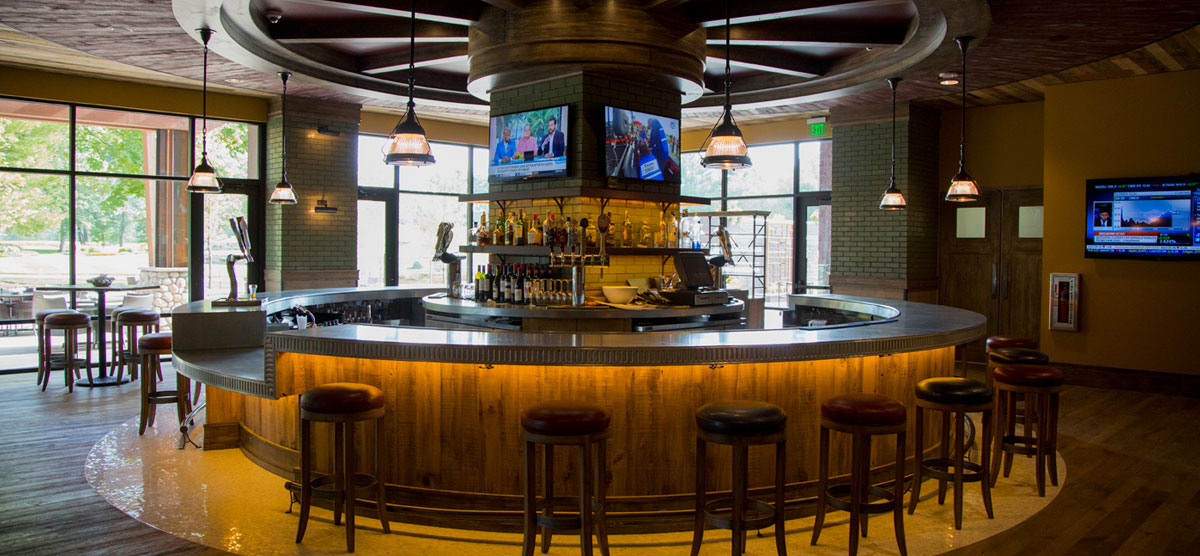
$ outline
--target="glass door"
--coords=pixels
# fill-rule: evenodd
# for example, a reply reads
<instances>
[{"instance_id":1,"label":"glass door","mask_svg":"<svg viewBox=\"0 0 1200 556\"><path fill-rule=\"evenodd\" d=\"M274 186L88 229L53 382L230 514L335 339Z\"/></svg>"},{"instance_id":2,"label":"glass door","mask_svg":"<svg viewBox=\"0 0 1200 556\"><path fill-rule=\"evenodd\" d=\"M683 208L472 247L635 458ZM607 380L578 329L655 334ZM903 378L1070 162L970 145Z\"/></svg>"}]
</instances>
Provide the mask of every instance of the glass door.
<instances>
[{"instance_id":1,"label":"glass door","mask_svg":"<svg viewBox=\"0 0 1200 556\"><path fill-rule=\"evenodd\" d=\"M795 262L793 277L793 292L798 293L829 293L831 229L831 198L827 190L810 193L803 193L797 196L795 206L796 220L797 224L794 228Z\"/></svg>"}]
</instances>

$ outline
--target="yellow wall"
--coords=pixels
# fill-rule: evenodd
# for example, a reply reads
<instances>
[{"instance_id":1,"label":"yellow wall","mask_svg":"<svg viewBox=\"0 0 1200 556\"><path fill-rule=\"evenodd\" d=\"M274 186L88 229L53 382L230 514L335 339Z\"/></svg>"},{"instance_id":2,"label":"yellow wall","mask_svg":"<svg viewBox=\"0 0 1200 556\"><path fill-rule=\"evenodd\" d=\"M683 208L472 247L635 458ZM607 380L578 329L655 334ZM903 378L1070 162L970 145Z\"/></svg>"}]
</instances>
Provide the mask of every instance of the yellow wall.
<instances>
[{"instance_id":1,"label":"yellow wall","mask_svg":"<svg viewBox=\"0 0 1200 556\"><path fill-rule=\"evenodd\" d=\"M200 90L150 85L132 82L110 80L0 66L0 95L61 102L72 102L117 108L146 110L180 114L201 115L202 98ZM267 119L267 98L218 93L210 91L208 97L208 115L215 118L263 122Z\"/></svg>"},{"instance_id":2,"label":"yellow wall","mask_svg":"<svg viewBox=\"0 0 1200 556\"><path fill-rule=\"evenodd\" d=\"M421 124L425 129L429 140L469 145L488 146L488 127L484 125L472 125L438 120L426 117L420 117L420 110L419 105L417 111ZM362 110L359 133L379 135L388 135L404 115L384 113Z\"/></svg>"},{"instance_id":3,"label":"yellow wall","mask_svg":"<svg viewBox=\"0 0 1200 556\"><path fill-rule=\"evenodd\" d=\"M748 145L766 144L817 139L827 139L832 138L832 126L827 122L825 128L825 134L819 137L811 137L807 123L807 117L799 117L795 119L783 121L738 125ZM684 132L681 139L683 152L694 151L702 148L711 128L704 128Z\"/></svg>"},{"instance_id":4,"label":"yellow wall","mask_svg":"<svg viewBox=\"0 0 1200 556\"><path fill-rule=\"evenodd\" d=\"M1031 102L968 109L967 122L967 171L984 187L998 188L1043 185L1043 102ZM943 192L958 169L961 117L960 110L948 110L942 112L939 140L939 186Z\"/></svg>"},{"instance_id":5,"label":"yellow wall","mask_svg":"<svg viewBox=\"0 0 1200 556\"><path fill-rule=\"evenodd\" d=\"M1085 180L1095 178L1163 176L1200 172L1200 104L1195 96L1200 89L1200 71L1187 71L1048 87L1045 105L1045 238L1043 250L1043 273L1072 272L1081 273L1080 332L1046 331L1048 315L1043 310L1041 347L1056 361L1188 374L1200 374L1196 353L1196 308L1200 306L1200 262L1174 262L1084 259ZM1047 307L1047 291L1043 283L1042 307Z\"/></svg>"}]
</instances>

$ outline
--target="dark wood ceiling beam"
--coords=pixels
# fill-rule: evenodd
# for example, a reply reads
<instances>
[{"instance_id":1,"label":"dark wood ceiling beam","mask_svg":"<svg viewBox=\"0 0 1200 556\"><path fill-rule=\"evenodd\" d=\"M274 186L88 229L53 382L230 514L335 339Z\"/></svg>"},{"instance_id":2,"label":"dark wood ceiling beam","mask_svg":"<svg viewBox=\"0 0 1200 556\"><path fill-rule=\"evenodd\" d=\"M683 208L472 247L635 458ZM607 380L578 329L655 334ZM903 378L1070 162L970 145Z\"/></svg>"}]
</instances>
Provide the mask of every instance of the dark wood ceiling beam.
<instances>
[{"instance_id":1,"label":"dark wood ceiling beam","mask_svg":"<svg viewBox=\"0 0 1200 556\"><path fill-rule=\"evenodd\" d=\"M800 22L764 22L745 24L731 27L730 38L731 44L745 46L801 46L854 47L858 48L896 46L902 44L907 34L907 26L885 27L869 27L844 25L816 24ZM725 27L709 27L707 39L708 45L725 44Z\"/></svg>"},{"instance_id":2,"label":"dark wood ceiling beam","mask_svg":"<svg viewBox=\"0 0 1200 556\"><path fill-rule=\"evenodd\" d=\"M731 24L739 24L786 19L859 9L877 7L910 2L910 0L760 0L752 2L738 2L729 6ZM703 27L725 26L725 4L718 2L708 3L696 3L686 9L690 19Z\"/></svg>"},{"instance_id":3,"label":"dark wood ceiling beam","mask_svg":"<svg viewBox=\"0 0 1200 556\"><path fill-rule=\"evenodd\" d=\"M420 89L428 88L446 91L467 92L467 81L465 76L432 71L418 72L415 77L416 87L418 91L416 95L420 96ZM404 85L407 85L407 75L399 73L392 78L388 76L375 76Z\"/></svg>"},{"instance_id":4,"label":"dark wood ceiling beam","mask_svg":"<svg viewBox=\"0 0 1200 556\"><path fill-rule=\"evenodd\" d=\"M525 8L529 5L529 0L482 0L483 3L508 11L517 11Z\"/></svg>"},{"instance_id":5,"label":"dark wood ceiling beam","mask_svg":"<svg viewBox=\"0 0 1200 556\"><path fill-rule=\"evenodd\" d=\"M270 27L271 38L283 44L316 44L366 41L407 43L410 38L408 24L379 20L296 21L288 22L284 20ZM455 25L417 20L416 25L416 43L466 43L468 39L467 28Z\"/></svg>"},{"instance_id":6,"label":"dark wood ceiling beam","mask_svg":"<svg viewBox=\"0 0 1200 556\"><path fill-rule=\"evenodd\" d=\"M644 0L644 5L646 9L653 10L666 10L675 8L689 1L690 0Z\"/></svg>"},{"instance_id":7,"label":"dark wood ceiling beam","mask_svg":"<svg viewBox=\"0 0 1200 556\"><path fill-rule=\"evenodd\" d=\"M468 26L472 23L479 20L481 7L478 2L466 0L449 2L419 2L416 9L416 18L421 20ZM404 9L398 9L398 3L390 0L289 0L294 3L299 3L328 8L378 15L406 18L410 17L411 11ZM286 22L286 10L284 16Z\"/></svg>"},{"instance_id":8,"label":"dark wood ceiling beam","mask_svg":"<svg viewBox=\"0 0 1200 556\"><path fill-rule=\"evenodd\" d=\"M430 45L416 49L415 56L415 64L417 68L430 66L467 58L468 50L466 43L450 43L446 44ZM373 75L405 70L409 67L409 54L406 49L402 52L393 52L364 57L361 61L360 66L362 73Z\"/></svg>"},{"instance_id":9,"label":"dark wood ceiling beam","mask_svg":"<svg viewBox=\"0 0 1200 556\"><path fill-rule=\"evenodd\" d=\"M795 77L810 78L817 77L824 74L827 70L824 64L812 59L764 47L749 47L740 46L730 48L730 61L731 65ZM725 50L723 46L708 46L706 54L709 59L718 60L723 66L725 59Z\"/></svg>"}]
</instances>

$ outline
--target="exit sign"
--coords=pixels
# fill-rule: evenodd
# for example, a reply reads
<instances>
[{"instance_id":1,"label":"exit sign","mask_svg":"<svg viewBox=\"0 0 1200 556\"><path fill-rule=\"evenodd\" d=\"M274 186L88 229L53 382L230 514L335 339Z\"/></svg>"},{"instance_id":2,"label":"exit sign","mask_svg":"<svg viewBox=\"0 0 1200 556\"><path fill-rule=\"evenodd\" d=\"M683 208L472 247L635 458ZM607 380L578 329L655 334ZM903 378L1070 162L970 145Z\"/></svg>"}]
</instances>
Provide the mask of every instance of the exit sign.
<instances>
[{"instance_id":1,"label":"exit sign","mask_svg":"<svg viewBox=\"0 0 1200 556\"><path fill-rule=\"evenodd\" d=\"M810 124L810 136L815 137L823 136L825 131L825 123L818 123Z\"/></svg>"}]
</instances>

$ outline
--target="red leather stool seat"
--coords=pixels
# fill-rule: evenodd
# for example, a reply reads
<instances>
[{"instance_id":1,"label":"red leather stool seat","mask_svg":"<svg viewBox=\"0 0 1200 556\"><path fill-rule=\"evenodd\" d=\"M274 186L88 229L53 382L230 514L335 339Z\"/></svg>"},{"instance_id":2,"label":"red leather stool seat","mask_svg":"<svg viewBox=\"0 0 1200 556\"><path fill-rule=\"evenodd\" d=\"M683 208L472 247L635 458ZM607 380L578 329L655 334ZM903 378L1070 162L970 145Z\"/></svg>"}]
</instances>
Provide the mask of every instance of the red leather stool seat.
<instances>
[{"instance_id":1,"label":"red leather stool seat","mask_svg":"<svg viewBox=\"0 0 1200 556\"><path fill-rule=\"evenodd\" d=\"M75 326L86 325L90 323L90 318L86 314L76 311L69 311L65 312L61 312L48 315L43 319L46 326Z\"/></svg>"},{"instance_id":2,"label":"red leather stool seat","mask_svg":"<svg viewBox=\"0 0 1200 556\"><path fill-rule=\"evenodd\" d=\"M1063 382L1063 375L1061 371L1055 368L1043 365L1011 364L1013 365L1001 365L995 368L993 375L995 381L1013 385L1039 387L1060 386Z\"/></svg>"},{"instance_id":3,"label":"red leather stool seat","mask_svg":"<svg viewBox=\"0 0 1200 556\"><path fill-rule=\"evenodd\" d=\"M161 332L142 335L137 340L137 347L139 352L169 352L172 348L172 335L168 332Z\"/></svg>"},{"instance_id":4,"label":"red leather stool seat","mask_svg":"<svg viewBox=\"0 0 1200 556\"><path fill-rule=\"evenodd\" d=\"M777 433L785 429L787 417L784 411L777 406L764 402L739 400L709 403L698 409L696 413L696 420L699 428L712 433L739 436L757 436Z\"/></svg>"},{"instance_id":5,"label":"red leather stool seat","mask_svg":"<svg viewBox=\"0 0 1200 556\"><path fill-rule=\"evenodd\" d=\"M982 382L972 379L957 377L935 377L922 380L917 386L915 392L916 397L927 402L950 405L980 405L992 403L994 395L993 388Z\"/></svg>"},{"instance_id":6,"label":"red leather stool seat","mask_svg":"<svg viewBox=\"0 0 1200 556\"><path fill-rule=\"evenodd\" d=\"M364 412L384 406L384 396L382 390L370 385L354 383L328 383L309 390L302 394L300 398L300 409L318 413L355 413Z\"/></svg>"},{"instance_id":7,"label":"red leather stool seat","mask_svg":"<svg viewBox=\"0 0 1200 556\"><path fill-rule=\"evenodd\" d=\"M884 425L905 422L907 412L903 404L896 400L883 395L871 393L849 393L832 397L824 401L821 406L821 416L837 423L865 425Z\"/></svg>"},{"instance_id":8,"label":"red leather stool seat","mask_svg":"<svg viewBox=\"0 0 1200 556\"><path fill-rule=\"evenodd\" d=\"M160 321L160 314L156 311L148 309L128 309L120 312L116 317L119 323L146 323L151 324Z\"/></svg>"},{"instance_id":9,"label":"red leather stool seat","mask_svg":"<svg viewBox=\"0 0 1200 556\"><path fill-rule=\"evenodd\" d=\"M582 402L556 400L537 404L524 411L522 415L522 425L525 430L535 433L549 435L582 435L604 431L610 424L610 415L605 409Z\"/></svg>"},{"instance_id":10,"label":"red leather stool seat","mask_svg":"<svg viewBox=\"0 0 1200 556\"><path fill-rule=\"evenodd\" d=\"M1048 355L1035 349L1023 348L999 348L988 353L989 360L995 363L1004 364L1017 364L1046 365L1050 362Z\"/></svg>"},{"instance_id":11,"label":"red leather stool seat","mask_svg":"<svg viewBox=\"0 0 1200 556\"><path fill-rule=\"evenodd\" d=\"M1031 338L1010 336L993 336L988 338L986 342L987 350L989 352L1002 348L1014 348L1037 349L1038 345L1036 340Z\"/></svg>"},{"instance_id":12,"label":"red leather stool seat","mask_svg":"<svg viewBox=\"0 0 1200 556\"><path fill-rule=\"evenodd\" d=\"M64 309L60 308L58 309L49 309L38 312L35 317L37 323L43 324L47 316L54 314L67 313L73 313L77 311L69 309Z\"/></svg>"}]
</instances>

